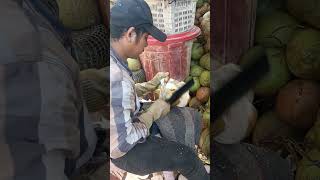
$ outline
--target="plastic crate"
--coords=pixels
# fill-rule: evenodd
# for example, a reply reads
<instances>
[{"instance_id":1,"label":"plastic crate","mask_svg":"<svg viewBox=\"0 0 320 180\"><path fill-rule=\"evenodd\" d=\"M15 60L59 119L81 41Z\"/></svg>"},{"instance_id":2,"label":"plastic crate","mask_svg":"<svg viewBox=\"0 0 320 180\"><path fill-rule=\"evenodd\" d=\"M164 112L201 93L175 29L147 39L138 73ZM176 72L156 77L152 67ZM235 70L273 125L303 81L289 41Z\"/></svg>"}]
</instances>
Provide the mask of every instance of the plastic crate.
<instances>
[{"instance_id":1,"label":"plastic crate","mask_svg":"<svg viewBox=\"0 0 320 180\"><path fill-rule=\"evenodd\" d=\"M168 35L181 33L190 30L194 25L195 16L196 8L196 4L197 0L145 0L149 6L151 10L153 18L153 21L154 25Z\"/></svg>"}]
</instances>

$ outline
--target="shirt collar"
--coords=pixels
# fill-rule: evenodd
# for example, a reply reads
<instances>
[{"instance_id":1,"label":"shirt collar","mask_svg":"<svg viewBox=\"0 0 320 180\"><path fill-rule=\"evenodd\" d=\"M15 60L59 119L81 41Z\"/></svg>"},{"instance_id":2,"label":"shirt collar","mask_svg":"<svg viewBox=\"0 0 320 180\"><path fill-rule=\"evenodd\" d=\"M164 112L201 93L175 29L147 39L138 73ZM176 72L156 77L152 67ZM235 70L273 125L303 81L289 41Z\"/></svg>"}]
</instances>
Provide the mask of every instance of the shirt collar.
<instances>
[{"instance_id":1,"label":"shirt collar","mask_svg":"<svg viewBox=\"0 0 320 180\"><path fill-rule=\"evenodd\" d=\"M117 63L121 65L129 74L131 77L132 75L132 71L128 68L128 64L127 61L122 59L115 51L111 46L110 50L110 54L111 54L116 58L114 58L116 62Z\"/></svg>"}]
</instances>

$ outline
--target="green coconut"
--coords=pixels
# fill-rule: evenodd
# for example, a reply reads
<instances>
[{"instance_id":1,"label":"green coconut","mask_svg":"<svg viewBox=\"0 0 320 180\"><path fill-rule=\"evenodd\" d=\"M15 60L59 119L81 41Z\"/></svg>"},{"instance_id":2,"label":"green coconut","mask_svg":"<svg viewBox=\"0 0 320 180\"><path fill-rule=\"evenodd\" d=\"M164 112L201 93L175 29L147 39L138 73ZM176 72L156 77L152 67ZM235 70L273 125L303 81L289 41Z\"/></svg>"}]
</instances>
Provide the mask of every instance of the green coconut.
<instances>
[{"instance_id":1,"label":"green coconut","mask_svg":"<svg viewBox=\"0 0 320 180\"><path fill-rule=\"evenodd\" d=\"M283 12L277 12L279 11L257 17L256 25L255 38L256 43L261 45L265 47L284 47L288 42L291 38L293 34L296 30L298 26L298 22L293 18L287 14Z\"/></svg>"},{"instance_id":2,"label":"green coconut","mask_svg":"<svg viewBox=\"0 0 320 180\"><path fill-rule=\"evenodd\" d=\"M92 0L57 0L57 2L59 9L59 18L63 25L68 28L75 30L79 30L82 29L87 28L99 22L99 17L100 17L97 4L96 1Z\"/></svg>"},{"instance_id":3,"label":"green coconut","mask_svg":"<svg viewBox=\"0 0 320 180\"><path fill-rule=\"evenodd\" d=\"M204 124L204 127L209 128L210 128L210 109L206 109L205 113L204 111L202 115L202 120Z\"/></svg>"},{"instance_id":4,"label":"green coconut","mask_svg":"<svg viewBox=\"0 0 320 180\"><path fill-rule=\"evenodd\" d=\"M282 49L268 48L267 47L266 52L268 58L269 68L270 69L268 73L257 83L254 89L254 91L257 95L264 96L269 96L273 95L283 86L290 80L291 76L285 58L285 54L283 50Z\"/></svg>"},{"instance_id":5,"label":"green coconut","mask_svg":"<svg viewBox=\"0 0 320 180\"><path fill-rule=\"evenodd\" d=\"M202 5L203 7L204 1L205 0L197 0L196 7L197 8L201 7Z\"/></svg>"},{"instance_id":6,"label":"green coconut","mask_svg":"<svg viewBox=\"0 0 320 180\"><path fill-rule=\"evenodd\" d=\"M210 70L210 53L206 53L206 54L202 56L199 62L199 65L207 70Z\"/></svg>"},{"instance_id":7,"label":"green coconut","mask_svg":"<svg viewBox=\"0 0 320 180\"><path fill-rule=\"evenodd\" d=\"M313 148L317 148L320 152L320 111L318 111L317 120L314 124L312 128L308 131L305 137L305 143L309 146Z\"/></svg>"},{"instance_id":8,"label":"green coconut","mask_svg":"<svg viewBox=\"0 0 320 180\"><path fill-rule=\"evenodd\" d=\"M204 72L204 70L201 66L197 65L192 65L190 71L190 75L193 77L199 77L201 74L203 70Z\"/></svg>"},{"instance_id":9,"label":"green coconut","mask_svg":"<svg viewBox=\"0 0 320 180\"><path fill-rule=\"evenodd\" d=\"M190 76L186 76L188 77L183 81L186 82L187 82L191 80L192 78L193 80L193 77L189 75Z\"/></svg>"},{"instance_id":10,"label":"green coconut","mask_svg":"<svg viewBox=\"0 0 320 180\"><path fill-rule=\"evenodd\" d=\"M283 50L282 49L272 48L264 48L261 46L255 46L251 48L245 53L244 53L240 59L239 63L242 68L244 68L250 64L255 60L260 57L265 53L266 53L268 60L270 71L263 78L263 79L258 82L254 89L254 90L257 95L264 96L269 96L273 95L284 85L290 80L291 76L285 58L285 54Z\"/></svg>"},{"instance_id":11,"label":"green coconut","mask_svg":"<svg viewBox=\"0 0 320 180\"><path fill-rule=\"evenodd\" d=\"M202 57L204 53L204 49L200 43L193 43L192 48L191 54L191 58L194 60L198 60Z\"/></svg>"},{"instance_id":12,"label":"green coconut","mask_svg":"<svg viewBox=\"0 0 320 180\"><path fill-rule=\"evenodd\" d=\"M257 46L252 47L248 49L245 53L243 53L239 60L239 61L238 65L239 64L241 68L244 68L248 66L252 63L257 59L262 56L265 52L265 48L264 48L261 46L257 45Z\"/></svg>"},{"instance_id":13,"label":"green coconut","mask_svg":"<svg viewBox=\"0 0 320 180\"><path fill-rule=\"evenodd\" d=\"M303 159L299 162L296 173L295 180L315 180L320 179L320 168L319 164L320 160L320 151L316 149L313 149L306 154L310 159L310 161L307 157L303 157Z\"/></svg>"},{"instance_id":14,"label":"green coconut","mask_svg":"<svg viewBox=\"0 0 320 180\"><path fill-rule=\"evenodd\" d=\"M285 9L285 0L258 0L257 3L257 15L261 15L274 12L274 11L279 10Z\"/></svg>"},{"instance_id":15,"label":"green coconut","mask_svg":"<svg viewBox=\"0 0 320 180\"><path fill-rule=\"evenodd\" d=\"M292 73L298 77L306 79L313 79L320 80L320 32L313 29L306 29L300 31L295 34L288 44L287 49L287 63L289 68Z\"/></svg>"},{"instance_id":16,"label":"green coconut","mask_svg":"<svg viewBox=\"0 0 320 180\"><path fill-rule=\"evenodd\" d=\"M210 71L206 71L206 70L202 72L199 79L200 81L201 86L208 87L210 87Z\"/></svg>"},{"instance_id":17,"label":"green coconut","mask_svg":"<svg viewBox=\"0 0 320 180\"><path fill-rule=\"evenodd\" d=\"M200 88L200 82L198 77L193 77L194 82L193 86L188 90L192 93L195 92Z\"/></svg>"},{"instance_id":18,"label":"green coconut","mask_svg":"<svg viewBox=\"0 0 320 180\"><path fill-rule=\"evenodd\" d=\"M128 68L132 71L137 71L141 69L141 65L140 61L136 59L128 58L127 60L128 64Z\"/></svg>"},{"instance_id":19,"label":"green coconut","mask_svg":"<svg viewBox=\"0 0 320 180\"><path fill-rule=\"evenodd\" d=\"M275 114L272 110L261 115L258 120L254 129L253 133L252 140L255 145L263 146L270 149L274 150L278 150L280 147L280 145L275 143L276 139L281 137L283 138L294 137L299 131L286 123L281 121L276 117L276 112ZM270 141L267 144L266 141Z\"/></svg>"},{"instance_id":20,"label":"green coconut","mask_svg":"<svg viewBox=\"0 0 320 180\"><path fill-rule=\"evenodd\" d=\"M320 28L320 23L319 19L320 15L320 1L318 0L287 0L287 8L290 13L298 19L313 26L317 28Z\"/></svg>"}]
</instances>

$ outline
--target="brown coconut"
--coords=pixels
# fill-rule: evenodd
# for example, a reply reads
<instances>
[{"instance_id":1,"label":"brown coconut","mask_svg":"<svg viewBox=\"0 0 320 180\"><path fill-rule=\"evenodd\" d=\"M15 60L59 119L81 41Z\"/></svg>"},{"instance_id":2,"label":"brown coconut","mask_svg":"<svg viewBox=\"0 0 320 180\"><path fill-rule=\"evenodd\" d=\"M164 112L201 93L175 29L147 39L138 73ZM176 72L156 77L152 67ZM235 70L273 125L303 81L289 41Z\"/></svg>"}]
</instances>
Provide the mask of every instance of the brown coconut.
<instances>
[{"instance_id":1,"label":"brown coconut","mask_svg":"<svg viewBox=\"0 0 320 180\"><path fill-rule=\"evenodd\" d=\"M290 124L298 128L307 129L311 128L317 118L317 112L319 108L320 102L320 87L318 83L314 81L308 80L292 80L284 87L279 91L276 102L276 109L277 117L281 120Z\"/></svg>"},{"instance_id":2,"label":"brown coconut","mask_svg":"<svg viewBox=\"0 0 320 180\"><path fill-rule=\"evenodd\" d=\"M202 103L206 103L208 100L210 96L210 88L206 87L200 87L197 91L196 96L198 100Z\"/></svg>"},{"instance_id":3,"label":"brown coconut","mask_svg":"<svg viewBox=\"0 0 320 180\"><path fill-rule=\"evenodd\" d=\"M268 112L264 113L258 120L253 132L252 141L255 145L262 146L268 148L268 149L277 150L280 148L280 144L276 142L277 139L282 138L294 137L299 131L288 124L284 122L279 120L273 110Z\"/></svg>"}]
</instances>

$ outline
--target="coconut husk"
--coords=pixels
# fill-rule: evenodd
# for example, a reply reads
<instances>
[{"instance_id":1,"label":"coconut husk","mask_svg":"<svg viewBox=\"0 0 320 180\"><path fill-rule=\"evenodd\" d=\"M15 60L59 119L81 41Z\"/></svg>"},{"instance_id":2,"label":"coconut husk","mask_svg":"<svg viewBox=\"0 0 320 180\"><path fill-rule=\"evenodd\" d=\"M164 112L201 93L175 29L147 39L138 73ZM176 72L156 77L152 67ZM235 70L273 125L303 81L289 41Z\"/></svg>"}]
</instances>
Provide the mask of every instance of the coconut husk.
<instances>
[{"instance_id":1,"label":"coconut husk","mask_svg":"<svg viewBox=\"0 0 320 180\"><path fill-rule=\"evenodd\" d=\"M297 135L299 134L299 130L291 126L286 123L279 120L273 110L268 112L264 113L258 120L253 133L252 140L253 143L258 146L264 147L268 149L276 151L280 149L281 148L283 144L282 145L279 141L278 143L279 138L293 138Z\"/></svg>"},{"instance_id":2,"label":"coconut husk","mask_svg":"<svg viewBox=\"0 0 320 180\"><path fill-rule=\"evenodd\" d=\"M97 4L95 0L57 0L57 3L59 7L59 18L65 27L75 30L78 30L83 29L98 23L100 19L98 8Z\"/></svg>"},{"instance_id":3,"label":"coconut husk","mask_svg":"<svg viewBox=\"0 0 320 180\"><path fill-rule=\"evenodd\" d=\"M306 80L292 80L287 85L280 90L277 97L276 108L277 117L281 120L297 128L308 129L312 127L317 118L317 112L320 105L320 87L318 83L314 81Z\"/></svg>"},{"instance_id":4,"label":"coconut husk","mask_svg":"<svg viewBox=\"0 0 320 180\"><path fill-rule=\"evenodd\" d=\"M280 11L276 11L269 14L266 14L262 16L257 17L256 23L255 36L255 41L256 43L264 46L265 47L284 47L288 42L298 27L298 23L294 18L289 15L285 13Z\"/></svg>"},{"instance_id":5,"label":"coconut husk","mask_svg":"<svg viewBox=\"0 0 320 180\"><path fill-rule=\"evenodd\" d=\"M320 20L319 22L320 13L319 8L320 10L320 4L318 0L306 0L302 1L300 0L287 0L287 7L288 11L298 19L315 27L320 29Z\"/></svg>"},{"instance_id":6,"label":"coconut husk","mask_svg":"<svg viewBox=\"0 0 320 180\"><path fill-rule=\"evenodd\" d=\"M305 140L305 144L309 147L316 149L318 149L320 152L320 111L319 109L317 116L317 120L311 129L310 129L306 135Z\"/></svg>"},{"instance_id":7,"label":"coconut husk","mask_svg":"<svg viewBox=\"0 0 320 180\"><path fill-rule=\"evenodd\" d=\"M320 32L316 30L312 29L304 29L294 34L294 35L290 41L287 46L286 53L287 57L286 61L291 72L296 76L301 78L306 79L320 80Z\"/></svg>"},{"instance_id":8,"label":"coconut husk","mask_svg":"<svg viewBox=\"0 0 320 180\"><path fill-rule=\"evenodd\" d=\"M306 154L306 155L300 162L297 169L295 180L306 180L319 179L320 177L320 151L314 149L310 151Z\"/></svg>"}]
</instances>

